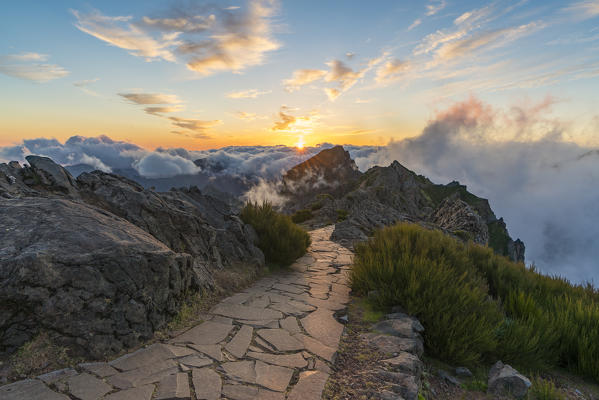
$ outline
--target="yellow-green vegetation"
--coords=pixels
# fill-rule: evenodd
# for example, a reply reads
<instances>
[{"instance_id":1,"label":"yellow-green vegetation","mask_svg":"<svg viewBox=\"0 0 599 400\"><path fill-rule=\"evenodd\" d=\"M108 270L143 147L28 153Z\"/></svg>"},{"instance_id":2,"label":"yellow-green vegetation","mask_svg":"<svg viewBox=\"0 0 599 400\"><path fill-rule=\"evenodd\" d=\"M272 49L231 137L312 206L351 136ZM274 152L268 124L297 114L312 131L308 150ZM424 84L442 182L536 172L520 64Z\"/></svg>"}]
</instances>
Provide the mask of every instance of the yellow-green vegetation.
<instances>
[{"instance_id":1,"label":"yellow-green vegetation","mask_svg":"<svg viewBox=\"0 0 599 400\"><path fill-rule=\"evenodd\" d=\"M65 347L55 344L50 337L48 333L40 333L30 341L26 343L13 354L10 359L10 364L11 374L16 377L37 375L46 371L61 368L75 364L78 360L73 359L69 356Z\"/></svg>"},{"instance_id":2,"label":"yellow-green vegetation","mask_svg":"<svg viewBox=\"0 0 599 400\"><path fill-rule=\"evenodd\" d=\"M573 372L599 380L599 292L590 285L573 285L563 278L542 275L532 267L528 268L496 254L489 248L469 242L463 243L440 232L425 229L417 225L404 223L378 231L372 239L357 246L351 277L352 289L363 295L374 289L379 295L373 299L381 309L399 304L410 313L418 317L425 327L425 343L431 355L450 362L468 365L500 359L528 370L542 370L549 367L564 367Z\"/></svg>"},{"instance_id":3,"label":"yellow-green vegetation","mask_svg":"<svg viewBox=\"0 0 599 400\"><path fill-rule=\"evenodd\" d=\"M288 265L306 252L307 248L310 244L310 238L307 232L292 221L290 217L286 216L275 211L270 203L266 202L260 205L256 203L247 203L240 213L241 219L246 223L252 226L258 234L259 241L257 245L263 252L267 262L280 265Z\"/></svg>"},{"instance_id":4,"label":"yellow-green vegetation","mask_svg":"<svg viewBox=\"0 0 599 400\"><path fill-rule=\"evenodd\" d=\"M313 202L310 206L310 210L312 211L316 211L322 208L323 206L322 200L314 203Z\"/></svg>"},{"instance_id":5,"label":"yellow-green vegetation","mask_svg":"<svg viewBox=\"0 0 599 400\"><path fill-rule=\"evenodd\" d=\"M343 209L338 209L337 212L337 222L340 222L345 220L346 219L347 219L349 213L347 210Z\"/></svg>"},{"instance_id":6,"label":"yellow-green vegetation","mask_svg":"<svg viewBox=\"0 0 599 400\"><path fill-rule=\"evenodd\" d=\"M564 400L567 398L562 391L558 389L552 381L543 379L539 377L537 377L532 380L532 385L527 396L529 400Z\"/></svg>"},{"instance_id":7,"label":"yellow-green vegetation","mask_svg":"<svg viewBox=\"0 0 599 400\"><path fill-rule=\"evenodd\" d=\"M303 209L295 212L291 217L292 222L297 223L301 223L310 219L314 216L313 215L310 209Z\"/></svg>"}]
</instances>

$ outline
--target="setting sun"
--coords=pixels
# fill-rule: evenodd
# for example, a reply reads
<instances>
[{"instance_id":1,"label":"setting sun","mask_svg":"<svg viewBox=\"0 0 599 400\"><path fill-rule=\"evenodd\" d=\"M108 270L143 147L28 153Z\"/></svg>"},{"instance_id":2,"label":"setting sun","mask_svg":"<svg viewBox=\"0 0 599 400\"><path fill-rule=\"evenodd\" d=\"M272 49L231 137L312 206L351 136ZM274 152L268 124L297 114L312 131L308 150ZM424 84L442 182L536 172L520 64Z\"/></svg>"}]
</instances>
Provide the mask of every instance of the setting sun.
<instances>
[{"instance_id":1,"label":"setting sun","mask_svg":"<svg viewBox=\"0 0 599 400\"><path fill-rule=\"evenodd\" d=\"M298 142L296 144L297 149L303 150L305 144L304 141L303 137L299 137L298 140Z\"/></svg>"}]
</instances>

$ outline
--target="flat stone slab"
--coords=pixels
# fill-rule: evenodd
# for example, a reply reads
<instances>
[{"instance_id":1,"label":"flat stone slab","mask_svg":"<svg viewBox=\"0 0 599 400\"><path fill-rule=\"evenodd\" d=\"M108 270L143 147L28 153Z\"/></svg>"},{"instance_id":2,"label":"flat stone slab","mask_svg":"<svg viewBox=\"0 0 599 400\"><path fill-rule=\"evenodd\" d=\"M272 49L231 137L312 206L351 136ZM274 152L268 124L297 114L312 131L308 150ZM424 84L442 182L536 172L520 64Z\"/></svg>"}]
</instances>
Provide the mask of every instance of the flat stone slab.
<instances>
[{"instance_id":1,"label":"flat stone slab","mask_svg":"<svg viewBox=\"0 0 599 400\"><path fill-rule=\"evenodd\" d=\"M236 361L234 362L226 362L220 365L227 375L232 378L241 381L249 383L255 383L256 379L255 366L255 361Z\"/></svg>"},{"instance_id":2,"label":"flat stone slab","mask_svg":"<svg viewBox=\"0 0 599 400\"><path fill-rule=\"evenodd\" d=\"M85 363L79 364L79 367L83 369L88 372L92 373L97 376L103 378L114 375L119 372L114 368L107 363L101 362L96 362L92 363Z\"/></svg>"},{"instance_id":3,"label":"flat stone slab","mask_svg":"<svg viewBox=\"0 0 599 400\"><path fill-rule=\"evenodd\" d=\"M28 379L4 386L0 387L0 398L3 400L70 400L66 395L57 393L51 390L40 380Z\"/></svg>"},{"instance_id":4,"label":"flat stone slab","mask_svg":"<svg viewBox=\"0 0 599 400\"><path fill-rule=\"evenodd\" d=\"M255 367L256 383L259 385L275 391L281 392L285 391L290 381L293 374L293 369L280 366L267 364L261 361L256 361Z\"/></svg>"},{"instance_id":5,"label":"flat stone slab","mask_svg":"<svg viewBox=\"0 0 599 400\"><path fill-rule=\"evenodd\" d=\"M289 394L288 400L320 400L322 397L322 393L329 376L328 374L321 371L305 371L300 374L298 383L293 388Z\"/></svg>"},{"instance_id":6,"label":"flat stone slab","mask_svg":"<svg viewBox=\"0 0 599 400\"><path fill-rule=\"evenodd\" d=\"M178 365L174 360L166 360L162 362L137 369L120 373L106 378L106 381L113 386L122 389L128 389L134 387L138 387L152 383L156 383L166 376L174 374L179 370Z\"/></svg>"},{"instance_id":7,"label":"flat stone slab","mask_svg":"<svg viewBox=\"0 0 599 400\"><path fill-rule=\"evenodd\" d=\"M257 320L279 319L284 316L278 311L267 309L259 308L236 304L224 304L220 303L211 310L212 313L236 319Z\"/></svg>"},{"instance_id":8,"label":"flat stone slab","mask_svg":"<svg viewBox=\"0 0 599 400\"><path fill-rule=\"evenodd\" d=\"M325 345L330 347L337 348L339 343L340 338L344 328L333 316L333 312L325 309L317 309L317 310L301 320L302 325L308 334Z\"/></svg>"},{"instance_id":9,"label":"flat stone slab","mask_svg":"<svg viewBox=\"0 0 599 400\"><path fill-rule=\"evenodd\" d=\"M143 348L131 353L118 358L109 363L112 366L122 371L126 371L140 368L147 365L151 365L174 357L175 356L166 345L160 344L155 344L145 348Z\"/></svg>"},{"instance_id":10,"label":"flat stone slab","mask_svg":"<svg viewBox=\"0 0 599 400\"><path fill-rule=\"evenodd\" d=\"M242 358L246 353L252 339L253 333L253 328L247 325L243 325L233 338L225 347L227 351L237 358Z\"/></svg>"},{"instance_id":11,"label":"flat stone slab","mask_svg":"<svg viewBox=\"0 0 599 400\"><path fill-rule=\"evenodd\" d=\"M171 343L189 343L197 345L212 345L221 342L226 338L233 328L233 325L210 321L206 321L199 325L172 339Z\"/></svg>"},{"instance_id":12,"label":"flat stone slab","mask_svg":"<svg viewBox=\"0 0 599 400\"><path fill-rule=\"evenodd\" d=\"M208 356L217 361L223 361L223 357L220 345L190 345L192 348Z\"/></svg>"},{"instance_id":13,"label":"flat stone slab","mask_svg":"<svg viewBox=\"0 0 599 400\"><path fill-rule=\"evenodd\" d=\"M298 323L296 318L292 316L291 316L284 319L283 319L279 322L282 329L283 329L287 331L291 334L299 333L302 331L301 330Z\"/></svg>"},{"instance_id":14,"label":"flat stone slab","mask_svg":"<svg viewBox=\"0 0 599 400\"><path fill-rule=\"evenodd\" d=\"M302 368L306 367L308 363L300 353L288 354L280 355L258 352L248 352L248 356L255 359L260 360L269 364L292 368Z\"/></svg>"},{"instance_id":15,"label":"flat stone slab","mask_svg":"<svg viewBox=\"0 0 599 400\"><path fill-rule=\"evenodd\" d=\"M194 367L198 368L210 365L214 362L212 360L206 357L202 357L198 355L190 355L188 356L187 356L177 360L179 363L188 367Z\"/></svg>"},{"instance_id":16,"label":"flat stone slab","mask_svg":"<svg viewBox=\"0 0 599 400\"><path fill-rule=\"evenodd\" d=\"M83 373L78 375L71 377L66 380L69 388L69 392L76 397L82 400L97 400L114 389L109 385L103 381L87 373Z\"/></svg>"},{"instance_id":17,"label":"flat stone slab","mask_svg":"<svg viewBox=\"0 0 599 400\"><path fill-rule=\"evenodd\" d=\"M192 373L192 381L196 397L199 400L216 400L221 398L222 382L220 375L213 370L208 368L202 368L198 369L194 369Z\"/></svg>"},{"instance_id":18,"label":"flat stone slab","mask_svg":"<svg viewBox=\"0 0 599 400\"><path fill-rule=\"evenodd\" d=\"M276 284L271 288L276 289L285 292L291 293L298 294L305 292L305 289L303 289L299 287L294 285L282 284Z\"/></svg>"},{"instance_id":19,"label":"flat stone slab","mask_svg":"<svg viewBox=\"0 0 599 400\"><path fill-rule=\"evenodd\" d=\"M270 391L266 389L243 385L225 385L223 388L223 393L227 399L236 400L284 400L285 398L284 394Z\"/></svg>"},{"instance_id":20,"label":"flat stone slab","mask_svg":"<svg viewBox=\"0 0 599 400\"><path fill-rule=\"evenodd\" d=\"M158 391L155 400L167 400L190 399L191 397L187 373L178 373L176 374L167 376L160 381L158 385Z\"/></svg>"},{"instance_id":21,"label":"flat stone slab","mask_svg":"<svg viewBox=\"0 0 599 400\"><path fill-rule=\"evenodd\" d=\"M305 348L310 352L332 363L334 362L335 355L337 349L327 346L315 339L309 336L302 334L297 334L293 336L302 341Z\"/></svg>"},{"instance_id":22,"label":"flat stone slab","mask_svg":"<svg viewBox=\"0 0 599 400\"><path fill-rule=\"evenodd\" d=\"M298 340L290 335L290 333L285 330L281 329L262 329L257 332L259 336L275 347L278 351L292 351L305 349L303 343Z\"/></svg>"},{"instance_id":23,"label":"flat stone slab","mask_svg":"<svg viewBox=\"0 0 599 400\"><path fill-rule=\"evenodd\" d=\"M107 400L150 400L154 391L155 387L154 385L146 385L138 388L133 388L124 390L111 394L105 396L104 399Z\"/></svg>"}]
</instances>

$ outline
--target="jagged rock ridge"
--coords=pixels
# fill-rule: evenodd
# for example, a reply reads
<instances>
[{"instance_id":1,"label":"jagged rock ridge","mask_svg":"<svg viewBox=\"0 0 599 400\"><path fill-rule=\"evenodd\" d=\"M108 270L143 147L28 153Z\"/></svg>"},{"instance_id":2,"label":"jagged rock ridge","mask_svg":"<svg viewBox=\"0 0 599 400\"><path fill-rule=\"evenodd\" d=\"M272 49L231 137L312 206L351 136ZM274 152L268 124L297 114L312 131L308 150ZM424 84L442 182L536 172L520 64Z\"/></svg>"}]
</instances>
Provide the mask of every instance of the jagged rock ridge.
<instances>
[{"instance_id":1,"label":"jagged rock ridge","mask_svg":"<svg viewBox=\"0 0 599 400\"><path fill-rule=\"evenodd\" d=\"M446 185L435 184L425 177L417 174L395 161L386 167L375 166L363 173L359 172L349 154L340 145L320 153L289 171L284 177L287 196L292 199L285 206L285 212L291 213L304 209L310 209L315 216L312 222L316 225L333 222L337 222L333 238L343 241L364 240L374 229L401 221L416 222L432 228L438 228L461 239L471 239L480 244L487 244L500 254L517 261L524 261L524 244L519 240L512 240L502 219L496 217L487 200L470 193L465 186L454 181ZM298 187L302 190L288 190ZM309 186L316 181L314 187ZM314 176L320 177L315 181Z\"/></svg>"},{"instance_id":2,"label":"jagged rock ridge","mask_svg":"<svg viewBox=\"0 0 599 400\"><path fill-rule=\"evenodd\" d=\"M242 264L254 269L264 264L263 253L254 245L256 233L236 216L228 205L193 188L157 193L123 177L98 171L81 174L76 180L63 168L46 157L28 156L27 161L31 165L22 167L17 162L0 165L0 261L0 352L11 352L43 330L50 332L57 341L94 357L101 357L135 345L148 338L177 312L187 293L213 289L212 271Z\"/></svg>"}]
</instances>

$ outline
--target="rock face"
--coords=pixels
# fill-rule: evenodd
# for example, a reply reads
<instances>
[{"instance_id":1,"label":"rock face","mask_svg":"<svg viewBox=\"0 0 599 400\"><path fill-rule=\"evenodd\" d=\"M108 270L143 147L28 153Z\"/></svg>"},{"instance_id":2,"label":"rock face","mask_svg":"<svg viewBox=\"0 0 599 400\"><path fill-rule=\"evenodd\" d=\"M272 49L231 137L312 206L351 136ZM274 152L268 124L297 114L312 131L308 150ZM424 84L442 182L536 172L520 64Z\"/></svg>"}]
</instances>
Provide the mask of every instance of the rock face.
<instances>
[{"instance_id":1,"label":"rock face","mask_svg":"<svg viewBox=\"0 0 599 400\"><path fill-rule=\"evenodd\" d=\"M32 338L40 331L49 331L58 342L93 357L101 357L138 344L164 325L178 310L186 294L213 288L212 271L241 263L253 269L264 264L263 254L254 246L255 232L238 219L224 203L202 194L196 189L174 190L167 193L158 193L144 189L135 183L119 176L100 172L84 173L76 180L64 169L47 158L29 156L29 166L21 167L18 163L0 164L0 321L0 352L11 352Z\"/></svg>"},{"instance_id":2,"label":"rock face","mask_svg":"<svg viewBox=\"0 0 599 400\"><path fill-rule=\"evenodd\" d=\"M504 364L499 360L491 369L489 373L488 386L488 392L491 394L500 396L505 395L512 395L517 398L521 398L525 397L531 385L531 382L512 367Z\"/></svg>"},{"instance_id":3,"label":"rock face","mask_svg":"<svg viewBox=\"0 0 599 400\"><path fill-rule=\"evenodd\" d=\"M430 218L431 222L443 229L448 231L459 237L463 232L466 236L466 238L471 239L475 242L481 244L487 244L489 239L489 233L487 225L480 215L475 211L465 201L455 198L447 198L441 204L438 209L434 212Z\"/></svg>"},{"instance_id":4,"label":"rock face","mask_svg":"<svg viewBox=\"0 0 599 400\"><path fill-rule=\"evenodd\" d=\"M524 261L524 244L519 240L512 240L502 219L497 218L486 199L480 198L467 191L467 187L454 181L446 185L435 184L425 177L417 174L395 161L386 167L375 166L363 173L359 172L347 152L340 145L324 151L290 170L283 178L284 187L283 194L292 199L286 206L285 211L289 213L308 208L314 216L312 223L314 227L337 222L333 239L345 243L364 240L376 229L402 221L418 223L427 227L440 229L463 240L473 240L480 244L487 244L500 254L507 256L516 261Z\"/></svg>"}]
</instances>

